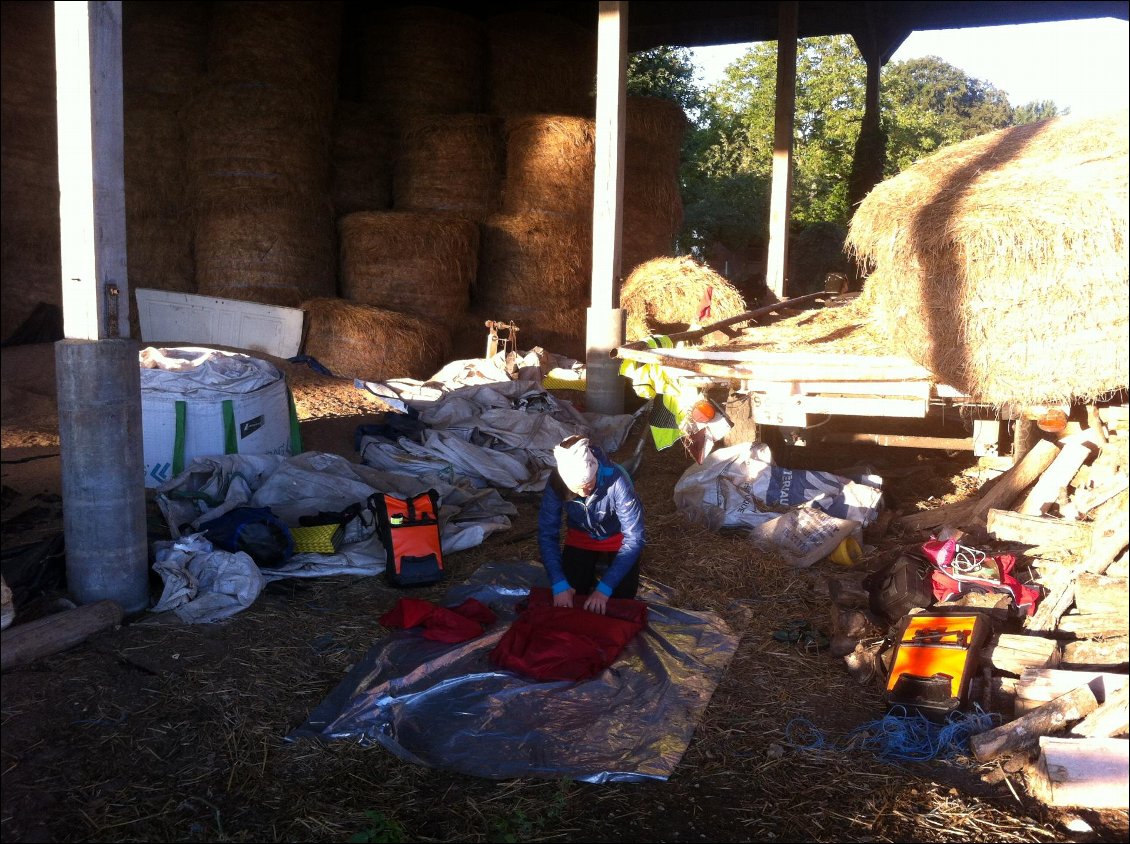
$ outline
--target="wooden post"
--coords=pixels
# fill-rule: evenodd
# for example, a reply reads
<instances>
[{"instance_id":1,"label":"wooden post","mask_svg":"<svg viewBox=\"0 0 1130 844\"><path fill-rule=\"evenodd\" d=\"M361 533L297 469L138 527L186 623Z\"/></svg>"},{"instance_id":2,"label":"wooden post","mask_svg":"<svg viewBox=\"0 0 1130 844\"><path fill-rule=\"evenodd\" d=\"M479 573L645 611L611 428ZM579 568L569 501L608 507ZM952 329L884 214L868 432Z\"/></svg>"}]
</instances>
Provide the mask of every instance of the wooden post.
<instances>
[{"instance_id":1,"label":"wooden post","mask_svg":"<svg viewBox=\"0 0 1130 844\"><path fill-rule=\"evenodd\" d=\"M120 624L123 616L121 607L113 601L103 600L51 615L24 624L16 625L0 634L0 670L5 671L80 644L93 634Z\"/></svg>"},{"instance_id":2,"label":"wooden post","mask_svg":"<svg viewBox=\"0 0 1130 844\"><path fill-rule=\"evenodd\" d=\"M610 355L623 341L623 313L618 307L622 233L623 162L625 138L627 29L628 3L611 0L599 2L595 166L594 187L591 304L587 316L586 371L586 406L592 412L615 414L623 412L624 398L618 367Z\"/></svg>"},{"instance_id":3,"label":"wooden post","mask_svg":"<svg viewBox=\"0 0 1130 844\"><path fill-rule=\"evenodd\" d=\"M779 298L784 298L786 291L786 264L788 252L788 229L791 212L792 156L794 126L798 4L795 0L782 0L778 5L778 53L776 75L776 100L770 210L770 226L766 281L767 288Z\"/></svg>"}]
</instances>

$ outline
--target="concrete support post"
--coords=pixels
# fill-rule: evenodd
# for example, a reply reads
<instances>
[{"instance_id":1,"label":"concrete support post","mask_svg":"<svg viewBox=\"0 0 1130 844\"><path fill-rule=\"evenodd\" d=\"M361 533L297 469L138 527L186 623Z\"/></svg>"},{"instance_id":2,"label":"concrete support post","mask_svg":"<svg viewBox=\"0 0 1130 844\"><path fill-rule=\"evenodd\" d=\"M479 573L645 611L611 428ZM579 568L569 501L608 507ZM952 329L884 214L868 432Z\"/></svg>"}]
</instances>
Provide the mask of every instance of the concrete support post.
<instances>
[{"instance_id":1,"label":"concrete support post","mask_svg":"<svg viewBox=\"0 0 1130 844\"><path fill-rule=\"evenodd\" d=\"M623 309L588 308L587 316L588 357L586 371L586 411L612 415L624 413L625 404L624 393L625 382L619 375L620 361L611 357L611 351L621 345L624 329L624 313Z\"/></svg>"}]
</instances>

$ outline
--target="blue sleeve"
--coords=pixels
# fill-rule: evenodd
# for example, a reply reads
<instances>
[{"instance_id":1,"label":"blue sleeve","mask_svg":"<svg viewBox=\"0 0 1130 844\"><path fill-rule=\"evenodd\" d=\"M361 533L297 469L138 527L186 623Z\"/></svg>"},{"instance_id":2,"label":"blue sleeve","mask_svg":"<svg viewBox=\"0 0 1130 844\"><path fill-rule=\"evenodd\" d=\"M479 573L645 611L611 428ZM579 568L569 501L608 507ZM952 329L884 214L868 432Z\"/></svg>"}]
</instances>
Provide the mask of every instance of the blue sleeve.
<instances>
[{"instance_id":1,"label":"blue sleeve","mask_svg":"<svg viewBox=\"0 0 1130 844\"><path fill-rule=\"evenodd\" d=\"M538 519L538 543L541 556L553 593L557 594L570 587L564 575L561 560L561 527L563 503L551 483L547 483L542 496Z\"/></svg>"},{"instance_id":2,"label":"blue sleeve","mask_svg":"<svg viewBox=\"0 0 1130 844\"><path fill-rule=\"evenodd\" d=\"M597 589L606 595L610 595L639 558L645 545L644 517L641 503L630 481L619 469L618 476L610 489L610 494L613 498L614 511L620 523L623 540L621 547L598 584Z\"/></svg>"}]
</instances>

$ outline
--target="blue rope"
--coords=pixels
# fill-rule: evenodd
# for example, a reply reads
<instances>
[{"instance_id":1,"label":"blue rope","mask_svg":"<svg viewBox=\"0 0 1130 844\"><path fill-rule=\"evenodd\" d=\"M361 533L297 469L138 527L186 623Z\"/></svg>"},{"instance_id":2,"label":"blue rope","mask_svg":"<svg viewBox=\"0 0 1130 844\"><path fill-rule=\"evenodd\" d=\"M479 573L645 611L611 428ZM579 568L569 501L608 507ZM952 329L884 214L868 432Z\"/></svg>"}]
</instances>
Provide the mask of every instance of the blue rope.
<instances>
[{"instance_id":1,"label":"blue rope","mask_svg":"<svg viewBox=\"0 0 1130 844\"><path fill-rule=\"evenodd\" d=\"M849 732L840 743L830 740L809 720L795 717L785 726L785 741L797 748L804 750L829 749L844 752L854 749L862 749L887 762L912 761L926 761L937 758L949 758L967 747L969 738L1000 723L1000 716L995 713L985 713L976 704L972 713L953 712L949 715L944 724L932 722L920 713L908 713L904 707L895 706L882 718L860 725Z\"/></svg>"}]
</instances>

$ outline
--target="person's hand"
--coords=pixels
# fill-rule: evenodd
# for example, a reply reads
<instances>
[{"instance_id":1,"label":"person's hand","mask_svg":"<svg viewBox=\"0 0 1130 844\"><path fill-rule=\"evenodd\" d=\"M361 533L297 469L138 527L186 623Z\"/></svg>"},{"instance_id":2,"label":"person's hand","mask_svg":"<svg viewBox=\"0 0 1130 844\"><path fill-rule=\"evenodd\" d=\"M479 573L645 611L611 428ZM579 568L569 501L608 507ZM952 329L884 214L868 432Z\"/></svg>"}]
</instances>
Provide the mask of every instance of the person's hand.
<instances>
[{"instance_id":1,"label":"person's hand","mask_svg":"<svg viewBox=\"0 0 1130 844\"><path fill-rule=\"evenodd\" d=\"M606 612L608 596L598 590L594 590L587 599L583 609L599 614L604 615Z\"/></svg>"},{"instance_id":2,"label":"person's hand","mask_svg":"<svg viewBox=\"0 0 1130 844\"><path fill-rule=\"evenodd\" d=\"M553 605L557 607L572 607L575 593L575 589L568 588L558 593L554 594L553 599Z\"/></svg>"}]
</instances>

